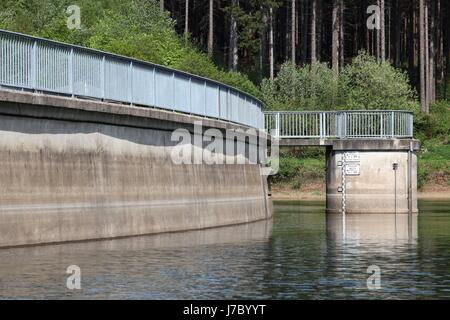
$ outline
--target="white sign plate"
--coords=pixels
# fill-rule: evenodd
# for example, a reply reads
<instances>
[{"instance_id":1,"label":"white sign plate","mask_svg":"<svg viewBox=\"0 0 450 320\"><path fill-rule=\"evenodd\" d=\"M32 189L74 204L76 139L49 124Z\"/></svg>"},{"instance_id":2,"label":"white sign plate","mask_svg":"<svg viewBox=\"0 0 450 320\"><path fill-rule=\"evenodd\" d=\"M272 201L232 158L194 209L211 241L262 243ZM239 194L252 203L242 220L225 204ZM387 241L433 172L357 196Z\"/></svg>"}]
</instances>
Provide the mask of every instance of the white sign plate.
<instances>
[{"instance_id":1,"label":"white sign plate","mask_svg":"<svg viewBox=\"0 0 450 320\"><path fill-rule=\"evenodd\" d=\"M360 164L358 163L350 163L346 165L345 171L346 175L353 176L360 175Z\"/></svg>"},{"instance_id":2,"label":"white sign plate","mask_svg":"<svg viewBox=\"0 0 450 320\"><path fill-rule=\"evenodd\" d=\"M345 155L345 160L349 162L355 161L359 162L360 160L360 156L359 152L346 152Z\"/></svg>"}]
</instances>

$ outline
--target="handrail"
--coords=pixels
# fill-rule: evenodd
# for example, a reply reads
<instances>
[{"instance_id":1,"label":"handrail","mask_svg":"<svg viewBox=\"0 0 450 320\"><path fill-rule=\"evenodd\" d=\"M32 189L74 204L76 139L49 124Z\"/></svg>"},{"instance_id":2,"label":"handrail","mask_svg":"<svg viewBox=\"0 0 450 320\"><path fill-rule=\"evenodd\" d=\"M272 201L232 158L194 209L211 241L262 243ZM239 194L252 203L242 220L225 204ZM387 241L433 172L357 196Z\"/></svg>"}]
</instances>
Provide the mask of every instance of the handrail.
<instances>
[{"instance_id":1,"label":"handrail","mask_svg":"<svg viewBox=\"0 0 450 320\"><path fill-rule=\"evenodd\" d=\"M331 139L374 139L413 138L413 113L409 111L387 110L352 110L350 111L274 111L264 112L265 116L265 129L269 132L274 132L274 135L280 138L308 138Z\"/></svg>"},{"instance_id":2,"label":"handrail","mask_svg":"<svg viewBox=\"0 0 450 320\"><path fill-rule=\"evenodd\" d=\"M87 97L145 106L155 107L234 122L257 128L263 128L263 103L253 96L238 89L216 81L156 64L115 54L4 30L0 29L0 86L67 95L73 97Z\"/></svg>"}]
</instances>

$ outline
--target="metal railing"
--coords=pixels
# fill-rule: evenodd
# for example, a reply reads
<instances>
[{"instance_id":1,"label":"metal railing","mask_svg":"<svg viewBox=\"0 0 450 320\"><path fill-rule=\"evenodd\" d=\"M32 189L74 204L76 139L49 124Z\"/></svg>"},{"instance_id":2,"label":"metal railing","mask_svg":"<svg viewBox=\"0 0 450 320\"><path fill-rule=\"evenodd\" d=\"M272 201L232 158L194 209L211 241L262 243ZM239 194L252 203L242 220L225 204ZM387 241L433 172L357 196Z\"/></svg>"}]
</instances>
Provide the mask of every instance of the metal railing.
<instances>
[{"instance_id":1,"label":"metal railing","mask_svg":"<svg viewBox=\"0 0 450 320\"><path fill-rule=\"evenodd\" d=\"M239 90L215 81L139 60L72 45L11 32L0 29L0 86L67 95L73 97L86 97L159 108L234 122L257 128L263 128L262 103L254 97Z\"/></svg>"},{"instance_id":2,"label":"metal railing","mask_svg":"<svg viewBox=\"0 0 450 320\"><path fill-rule=\"evenodd\" d=\"M276 136L283 138L318 138L322 139L327 138L349 139L366 138L380 138L384 139L395 138L413 138L413 113L405 111L317 111L294 112L284 111L282 112L265 112L265 128L269 133L276 129Z\"/></svg>"}]
</instances>

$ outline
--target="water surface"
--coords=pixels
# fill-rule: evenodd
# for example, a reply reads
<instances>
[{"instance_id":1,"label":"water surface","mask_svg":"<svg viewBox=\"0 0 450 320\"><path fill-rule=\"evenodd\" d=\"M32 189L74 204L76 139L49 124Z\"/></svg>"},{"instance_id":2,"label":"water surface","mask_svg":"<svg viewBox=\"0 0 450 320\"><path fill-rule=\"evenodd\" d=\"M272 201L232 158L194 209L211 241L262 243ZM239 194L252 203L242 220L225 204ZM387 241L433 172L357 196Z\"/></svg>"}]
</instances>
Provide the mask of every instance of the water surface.
<instances>
[{"instance_id":1,"label":"water surface","mask_svg":"<svg viewBox=\"0 0 450 320\"><path fill-rule=\"evenodd\" d=\"M274 219L243 225L197 231L146 236L114 240L18 248L0 249L0 299L32 299L43 298L66 299L295 299L337 299L352 298L389 299L450 298L450 201L423 201L419 203L420 216L396 215L347 216L344 223L341 216L325 216L323 202L276 202ZM81 268L81 290L68 290L66 268L75 264ZM368 266L379 266L381 273L379 290L369 290L367 284Z\"/></svg>"}]
</instances>

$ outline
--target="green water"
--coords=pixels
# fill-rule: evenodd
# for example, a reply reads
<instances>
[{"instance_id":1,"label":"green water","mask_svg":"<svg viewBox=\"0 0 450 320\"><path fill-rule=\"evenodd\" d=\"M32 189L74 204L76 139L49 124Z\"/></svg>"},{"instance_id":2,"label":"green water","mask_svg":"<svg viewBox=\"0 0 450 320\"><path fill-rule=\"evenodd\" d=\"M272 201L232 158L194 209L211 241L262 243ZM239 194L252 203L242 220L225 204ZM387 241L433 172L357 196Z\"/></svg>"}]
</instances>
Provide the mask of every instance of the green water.
<instances>
[{"instance_id":1,"label":"green water","mask_svg":"<svg viewBox=\"0 0 450 320\"><path fill-rule=\"evenodd\" d=\"M303 299L355 298L386 299L424 299L450 298L450 201L423 201L419 203L420 216L347 216L344 223L340 216L325 216L323 202L275 202L275 212L272 220L236 226L197 231L138 237L115 240L7 249L0 250L0 298L7 299L15 298L118 299ZM66 269L71 264L81 268L81 290L68 290ZM377 266L380 271L380 288L372 290L367 286L368 266Z\"/></svg>"}]
</instances>

